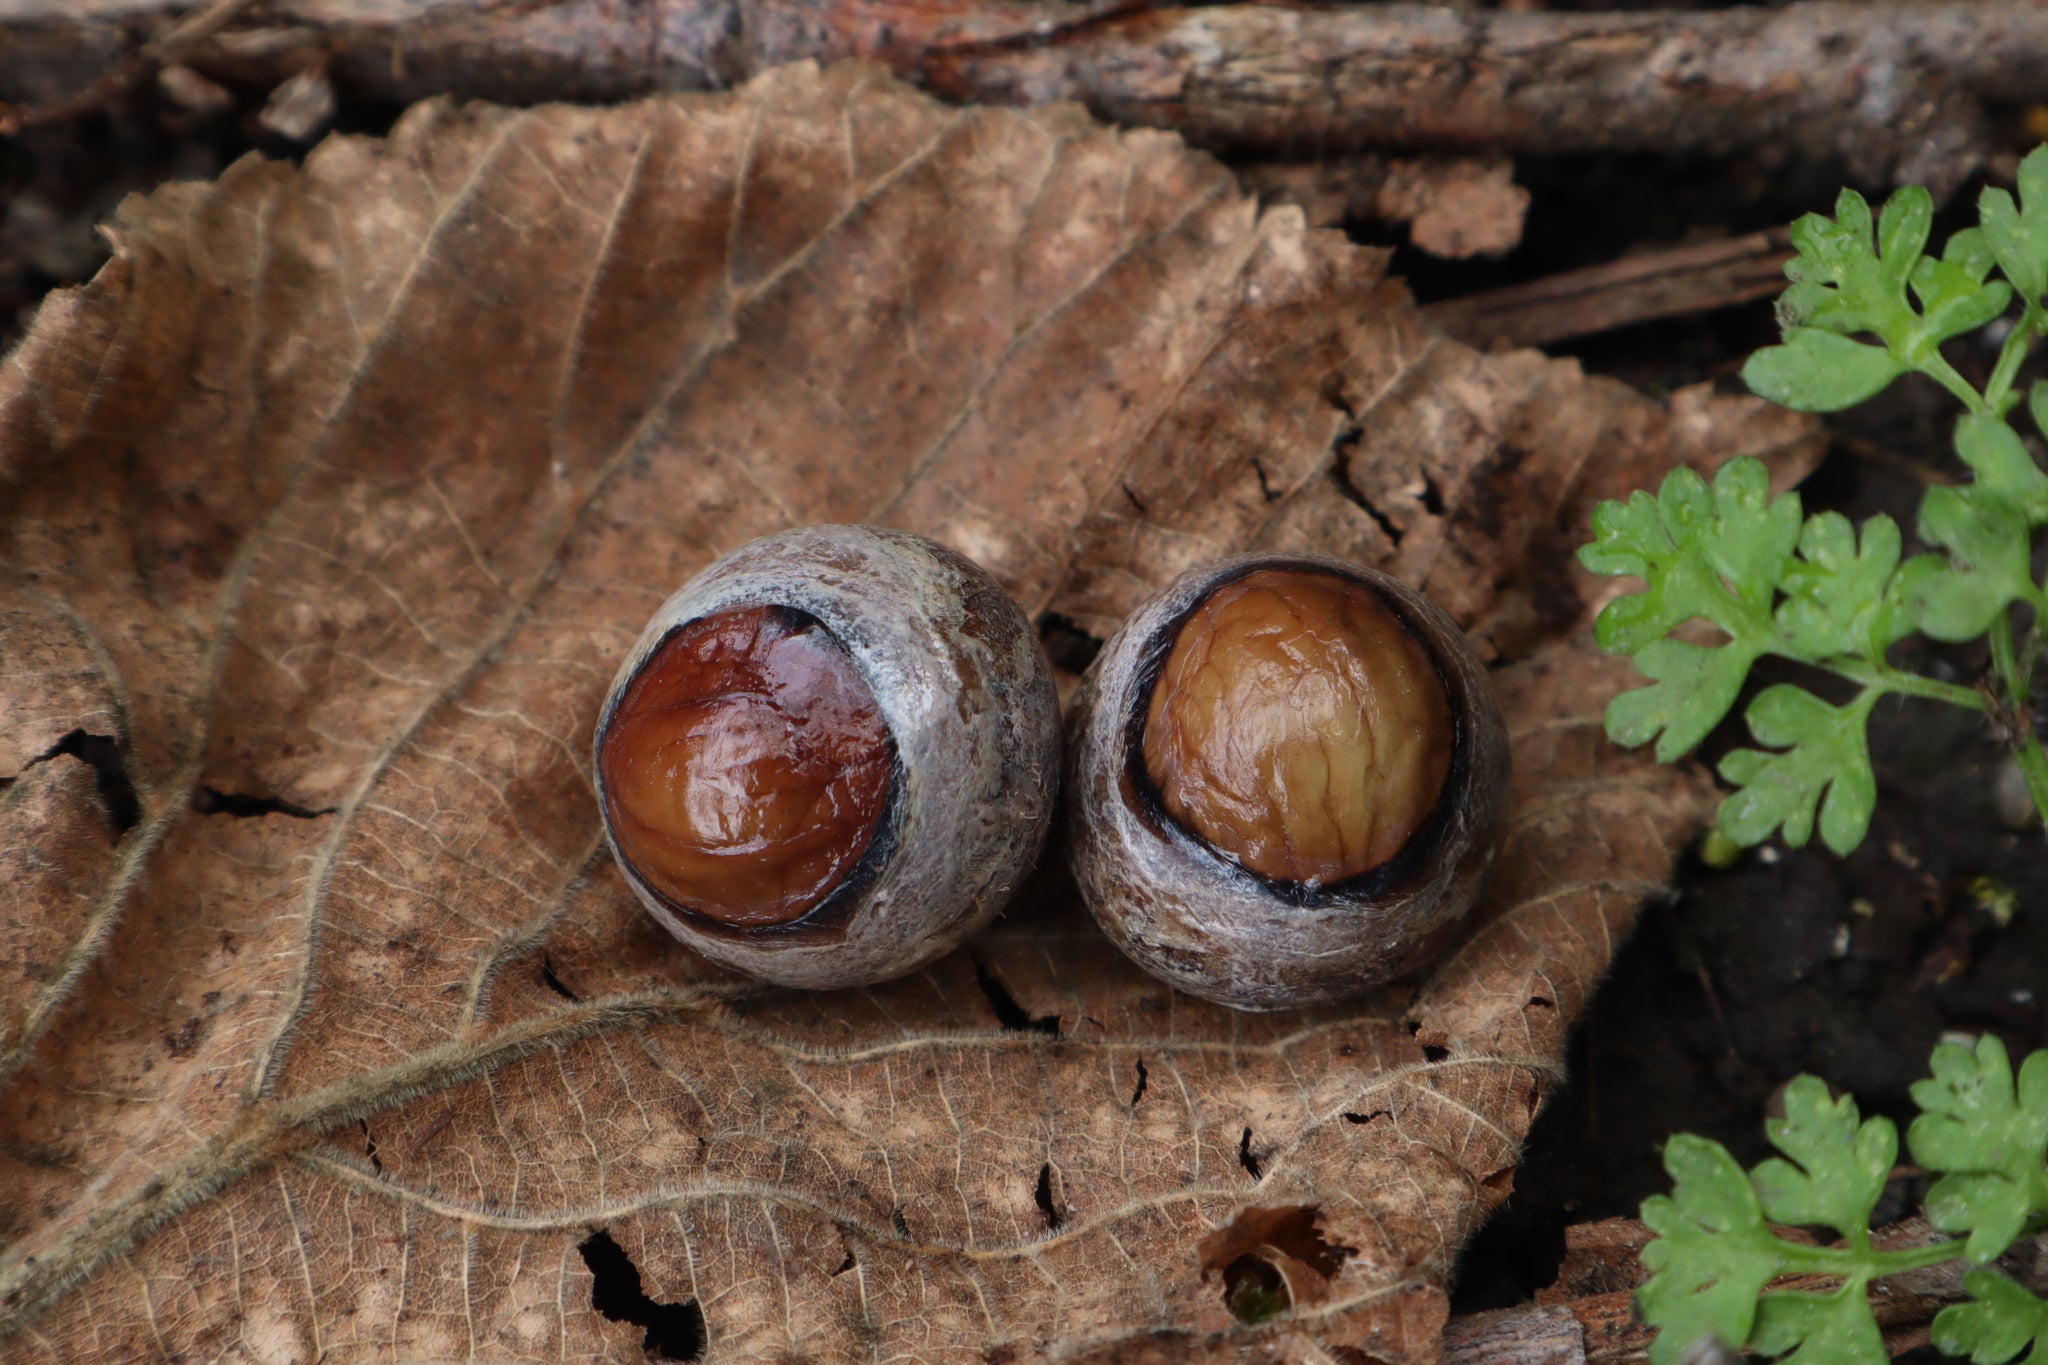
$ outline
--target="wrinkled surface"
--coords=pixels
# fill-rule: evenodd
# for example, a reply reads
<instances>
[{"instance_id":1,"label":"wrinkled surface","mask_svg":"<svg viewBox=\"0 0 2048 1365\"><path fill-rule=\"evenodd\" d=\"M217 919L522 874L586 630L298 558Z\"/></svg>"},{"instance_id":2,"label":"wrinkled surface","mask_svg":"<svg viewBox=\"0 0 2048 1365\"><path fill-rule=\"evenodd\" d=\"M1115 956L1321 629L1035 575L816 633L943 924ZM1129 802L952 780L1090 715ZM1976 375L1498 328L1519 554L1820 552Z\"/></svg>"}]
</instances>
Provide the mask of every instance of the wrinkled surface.
<instances>
[{"instance_id":1,"label":"wrinkled surface","mask_svg":"<svg viewBox=\"0 0 2048 1365\"><path fill-rule=\"evenodd\" d=\"M635 1267L646 1300L701 1312L708 1360L1252 1359L1348 1345L1386 1362L1432 1359L1456 1247L1510 1186L1517 1142L1556 1075L1569 1022L1702 810L1699 782L1611 749L1598 716L1628 667L1591 651L1570 551L1596 498L1746 449L1794 467L1811 449L1807 420L1694 390L1654 403L1529 352L1486 358L1430 333L1374 254L1244 201L1222 169L1159 133L1110 133L1070 109L950 111L863 67L790 68L731 93L599 110L420 107L387 140L329 139L299 168L253 161L124 207L113 261L89 287L50 299L0 382L0 1329L10 1359L632 1359L646 1336L578 1251L600 1229ZM1029 887L991 933L916 975L873 989L810 995L759 987L691 957L643 912L602 849L588 755L610 674L660 600L719 551L768 529L814 520L876 520L932 533L988 564L1028 609L1098 633L1181 568L1239 545L1324 550L1382 566L1431 591L1487 650L1514 738L1518 805L1481 929L1428 975L1345 1008L1249 1017L1180 998L1111 952L1054 877ZM1247 1210L1315 1207L1323 1244L1346 1248L1321 1300L1251 1329L1233 1319L1199 1247ZM131 797L87 767L72 732L116 737Z\"/></svg>"},{"instance_id":2,"label":"wrinkled surface","mask_svg":"<svg viewBox=\"0 0 2048 1365\"><path fill-rule=\"evenodd\" d=\"M1168 811L1222 852L1261 875L1317 886L1361 875L1397 854L1434 809L1450 766L1455 732L1448 698L1426 651L1370 589L1324 575L1263 569L1215 589L1180 628L1152 695L1143 738L1146 768Z\"/></svg>"},{"instance_id":3,"label":"wrinkled surface","mask_svg":"<svg viewBox=\"0 0 2048 1365\"><path fill-rule=\"evenodd\" d=\"M821 625L769 608L745 608L701 618L676 629L625 687L598 744L607 813L619 854L668 901L725 924L748 926L784 924L802 917L837 885L871 844L889 795L892 741L867 684Z\"/></svg>"}]
</instances>

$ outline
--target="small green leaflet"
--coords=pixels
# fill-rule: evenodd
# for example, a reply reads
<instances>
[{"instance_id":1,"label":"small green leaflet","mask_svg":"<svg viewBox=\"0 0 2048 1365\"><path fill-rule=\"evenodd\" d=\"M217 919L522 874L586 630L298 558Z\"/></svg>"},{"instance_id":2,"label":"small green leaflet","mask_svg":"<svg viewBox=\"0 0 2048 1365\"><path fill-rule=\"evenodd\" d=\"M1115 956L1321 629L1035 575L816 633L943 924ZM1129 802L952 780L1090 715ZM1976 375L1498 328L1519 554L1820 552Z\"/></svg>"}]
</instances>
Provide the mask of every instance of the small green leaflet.
<instances>
[{"instance_id":1,"label":"small green leaflet","mask_svg":"<svg viewBox=\"0 0 2048 1365\"><path fill-rule=\"evenodd\" d=\"M2030 526L2048 524L2048 474L2043 473L2016 432L2001 420L1970 414L1960 420L1955 435L1955 451L1973 469L1974 489L2006 499L2022 512Z\"/></svg>"},{"instance_id":2,"label":"small green leaflet","mask_svg":"<svg viewBox=\"0 0 2048 1365\"><path fill-rule=\"evenodd\" d=\"M1882 235L1874 232L1870 207L1861 194L1845 188L1837 197L1835 218L1816 213L1806 215L1793 224L1789 235L1797 253L1784 269L1792 285L1779 300L1780 319L1788 327L1805 325L1841 334L1872 333L1888 339L1910 327L1913 320L1905 298L1907 285L1932 228L1932 199L1924 189L1916 194L1901 189L1886 205Z\"/></svg>"},{"instance_id":3,"label":"small green leaflet","mask_svg":"<svg viewBox=\"0 0 2048 1365\"><path fill-rule=\"evenodd\" d=\"M1861 1121L1852 1097L1832 1098L1824 1081L1807 1074L1794 1079L1783 1091L1784 1117L1765 1122L1767 1138L1787 1159L1773 1157L1759 1164L1751 1174L1765 1216L1772 1222L1795 1226L1824 1226L1851 1240L1867 1236L1870 1215L1882 1195L1899 1147L1894 1123L1880 1116Z\"/></svg>"},{"instance_id":4,"label":"small green leaflet","mask_svg":"<svg viewBox=\"0 0 2048 1365\"><path fill-rule=\"evenodd\" d=\"M1983 234L2003 273L2025 300L2038 303L2048 291L2048 147L2038 148L2021 161L2017 177L2019 204L2006 190L1987 187L1979 198L1979 208Z\"/></svg>"},{"instance_id":5,"label":"small green leaflet","mask_svg":"<svg viewBox=\"0 0 2048 1365\"><path fill-rule=\"evenodd\" d=\"M1695 745L1731 708L1752 661L1771 649L1777 632L1770 615L1774 595L1800 535L1800 504L1795 494L1770 497L1766 471L1759 461L1742 457L1723 466L1711 487L1689 468L1672 470L1655 499L1640 491L1626 503L1604 502L1594 512L1595 540L1578 551L1581 563L1594 573L1642 576L1648 589L1608 602L1595 623L1596 639L1604 650L1637 656L1639 665L1659 686L1617 697L1607 713L1610 738L1632 747L1663 733L1657 752L1660 761L1671 761ZM1694 618L1707 620L1731 637L1724 646L1706 647L1665 639L1672 628Z\"/></svg>"},{"instance_id":6,"label":"small green leaflet","mask_svg":"<svg viewBox=\"0 0 2048 1365\"><path fill-rule=\"evenodd\" d=\"M1984 326L2004 313L2012 300L2012 287L2004 281L1986 281L1994 259L1983 234L1978 229L1963 229L1951 237L1941 259L1921 258L1911 275L1912 292L1921 304L1922 316L1901 343L1893 342L1896 354L1912 369L1933 372L1940 344Z\"/></svg>"},{"instance_id":7,"label":"small green leaflet","mask_svg":"<svg viewBox=\"0 0 2048 1365\"><path fill-rule=\"evenodd\" d=\"M1666 1143L1663 1164L1676 1183L1673 1196L1653 1196L1641 1206L1642 1221L1659 1236L1640 1255L1653 1274L1638 1292L1637 1301L1645 1321L1659 1330L1650 1352L1651 1365L1674 1365L1696 1340L1711 1333L1726 1343L1740 1344L1748 1340L1763 1287L1783 1270L1782 1244L1765 1226L1756 1194L1738 1165L1719 1142L1680 1133Z\"/></svg>"},{"instance_id":8,"label":"small green leaflet","mask_svg":"<svg viewBox=\"0 0 2048 1365\"><path fill-rule=\"evenodd\" d=\"M1605 715L1606 732L1611 741L1631 748L1656 738L1655 756L1659 762L1673 762L1699 743L1735 703L1749 669L1761 651L1744 641L1712 649L1667 639L1650 642L1636 656L1637 667L1654 685L1619 694L1610 704Z\"/></svg>"},{"instance_id":9,"label":"small green leaflet","mask_svg":"<svg viewBox=\"0 0 2048 1365\"><path fill-rule=\"evenodd\" d=\"M1789 847L1804 847L1818 821L1824 843L1837 855L1845 856L1861 843L1875 808L1876 785L1867 744L1867 720L1882 690L1869 687L1850 704L1840 709L1797 687L1779 683L1759 694L1745 714L1752 732L1761 743L1786 747L1780 752L1738 748L1724 757L1717 771L1740 789L1722 803L1717 825L1725 836L1744 846L1760 843L1780 827Z\"/></svg>"},{"instance_id":10,"label":"small green leaflet","mask_svg":"<svg viewBox=\"0 0 2048 1365\"><path fill-rule=\"evenodd\" d=\"M1851 1277L1834 1293L1781 1292L1762 1297L1748 1349L1762 1356L1786 1356L1781 1365L1878 1365L1889 1360L1877 1322L1869 1306L1867 1277Z\"/></svg>"},{"instance_id":11,"label":"small green leaflet","mask_svg":"<svg viewBox=\"0 0 2048 1365\"><path fill-rule=\"evenodd\" d=\"M1976 476L1969 486L1930 488L1923 501L1917 526L1922 538L1946 551L1946 556L1919 556L1902 578L1900 599L1921 630L1937 639L1961 641L1984 635L1995 617L2016 602L2040 603L2042 597L2031 576L2031 528L2048 523L2048 474L2043 473L2016 433L2002 421L1970 414L1957 425L1955 448Z\"/></svg>"},{"instance_id":12,"label":"small green leaflet","mask_svg":"<svg viewBox=\"0 0 2048 1365\"><path fill-rule=\"evenodd\" d=\"M1626 503L1607 501L1597 506L1593 518L1595 540L1578 551L1581 564L1597 574L1643 576L1649 590L1610 601L1595 623L1596 639L1608 652L1632 654L1686 620L1701 616L1734 636L1769 635L1768 614L1774 593L1800 534L1800 503L1795 494L1770 497L1767 472L1761 462L1745 456L1725 464L1711 487L1689 467L1672 470L1655 498L1639 491Z\"/></svg>"},{"instance_id":13,"label":"small green leaflet","mask_svg":"<svg viewBox=\"0 0 2048 1365\"><path fill-rule=\"evenodd\" d=\"M1840 411L1872 399L1906 371L1886 347L1867 345L1815 327L1794 327L1786 330L1784 343L1757 351L1744 366L1741 375L1753 393L1798 411L1820 413Z\"/></svg>"},{"instance_id":14,"label":"small green leaflet","mask_svg":"<svg viewBox=\"0 0 2048 1365\"><path fill-rule=\"evenodd\" d=\"M1921 631L1938 640L1965 641L1985 635L1995 616L2016 601L2034 601L2038 595L2030 577L2029 538L2021 509L2003 493L1977 485L1929 488L1923 500L1917 529L1922 538L1946 551L1946 555L1917 555L1901 572L1899 597Z\"/></svg>"},{"instance_id":15,"label":"small green leaflet","mask_svg":"<svg viewBox=\"0 0 2048 1365\"><path fill-rule=\"evenodd\" d=\"M1994 1272L1978 1269L1967 1272L1962 1283L1973 1301L1947 1306L1936 1315L1931 1330L1932 1343L1951 1356L1966 1356L1976 1365L2003 1365L2048 1334L2048 1305L2018 1284ZM2035 1346L2026 1359L2048 1361L2048 1353Z\"/></svg>"},{"instance_id":16,"label":"small green leaflet","mask_svg":"<svg viewBox=\"0 0 2048 1365\"><path fill-rule=\"evenodd\" d=\"M1912 621L1886 594L1900 558L1901 535L1893 519L1880 513L1864 523L1860 547L1852 525L1840 513L1822 512L1808 519L1799 540L1798 556L1786 569L1779 583L1787 598L1776 612L1778 626L1799 658L1818 659L1839 655L1856 655L1881 664L1886 648L1912 631Z\"/></svg>"},{"instance_id":17,"label":"small green leaflet","mask_svg":"<svg viewBox=\"0 0 2048 1365\"><path fill-rule=\"evenodd\" d=\"M1984 1034L1973 1051L1951 1043L1938 1046L1931 1057L1932 1078L1915 1083L1910 1093L1923 1112L1909 1127L1908 1141L1918 1163L1945 1176L1930 1190L1926 1205L1929 1221L1944 1232L1968 1233L1967 1256L1981 1263L2001 1254L2033 1215L2048 1214L2048 1068L2048 1051L2030 1055L2015 1081L2004 1046L1994 1035Z\"/></svg>"}]
</instances>

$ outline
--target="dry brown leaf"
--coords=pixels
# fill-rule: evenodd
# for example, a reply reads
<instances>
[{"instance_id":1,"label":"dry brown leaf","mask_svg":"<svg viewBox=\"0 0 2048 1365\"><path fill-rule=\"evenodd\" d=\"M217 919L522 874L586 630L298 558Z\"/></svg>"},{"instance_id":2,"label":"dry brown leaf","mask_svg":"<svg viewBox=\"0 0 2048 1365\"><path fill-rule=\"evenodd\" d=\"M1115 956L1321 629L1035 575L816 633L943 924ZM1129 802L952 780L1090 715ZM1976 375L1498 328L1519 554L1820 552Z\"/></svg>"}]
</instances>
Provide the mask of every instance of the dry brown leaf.
<instances>
[{"instance_id":1,"label":"dry brown leaf","mask_svg":"<svg viewBox=\"0 0 2048 1365\"><path fill-rule=\"evenodd\" d=\"M1519 243L1530 198L1529 191L1513 183L1513 166L1505 157L1485 160L1462 159L1397 161L1391 165L1388 183L1379 192L1380 207L1387 217L1410 220L1412 241L1417 247L1436 256L1455 259L1504 253Z\"/></svg>"},{"instance_id":2,"label":"dry brown leaf","mask_svg":"<svg viewBox=\"0 0 2048 1365\"><path fill-rule=\"evenodd\" d=\"M1612 750L1597 717L1627 668L1590 650L1568 554L1593 498L1746 448L1793 465L1811 449L1804 420L1696 391L1659 405L1530 353L1486 358L1430 332L1374 254L1242 198L1223 169L1162 133L1106 131L1072 108L952 111L863 66L781 69L736 92L601 109L421 106L387 140L329 139L299 169L255 161L125 206L112 263L86 288L53 298L0 379L0 1075L0 1340L11 1359L630 1358L654 1303L704 1325L707 1360L1433 1359L1456 1247L1508 1190L1517 1143L1558 1070L1567 1026L1700 811L1701 781ZM1313 547L1392 567L1459 612L1491 652L1515 737L1520 806L1483 929L1427 977L1338 1010L1246 1017L1178 997L1112 953L1050 872L981 940L906 981L825 996L766 989L710 968L650 923L601 851L588 770L590 724L615 662L661 597L721 549L794 521L885 520L940 536L989 564L1029 607L1099 631L1179 568L1235 546ZM1259 1234L1321 1298L1258 1327L1236 1322L1200 1253L1205 1238L1252 1210L1309 1209L1328 1256ZM117 736L139 820L121 829L119 784L101 793L78 733ZM592 1304L599 1229L638 1270L640 1290Z\"/></svg>"},{"instance_id":3,"label":"dry brown leaf","mask_svg":"<svg viewBox=\"0 0 2048 1365\"><path fill-rule=\"evenodd\" d=\"M1513 164L1509 158L1434 157L1409 159L1356 154L1303 163L1250 161L1237 168L1241 183L1270 201L1298 204L1312 226L1336 226L1348 219L1384 219L1408 224L1411 243L1432 255L1453 259L1505 253L1519 243L1530 198L1529 191L1513 183Z\"/></svg>"}]
</instances>

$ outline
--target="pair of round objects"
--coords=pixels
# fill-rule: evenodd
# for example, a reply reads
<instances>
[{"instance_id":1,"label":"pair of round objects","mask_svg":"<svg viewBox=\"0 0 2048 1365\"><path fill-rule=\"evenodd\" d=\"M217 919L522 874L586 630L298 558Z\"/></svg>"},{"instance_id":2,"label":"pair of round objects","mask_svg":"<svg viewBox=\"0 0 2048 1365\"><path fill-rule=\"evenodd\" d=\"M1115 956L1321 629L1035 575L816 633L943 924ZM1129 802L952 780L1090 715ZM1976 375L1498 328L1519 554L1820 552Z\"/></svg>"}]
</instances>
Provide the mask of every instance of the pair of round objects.
<instances>
[{"instance_id":1,"label":"pair of round objects","mask_svg":"<svg viewBox=\"0 0 2048 1365\"><path fill-rule=\"evenodd\" d=\"M619 864L644 905L670 931L708 958L781 984L820 988L870 983L912 971L955 947L999 912L1040 855L1060 787L1061 727L1054 682L1029 621L985 570L933 540L883 528L820 525L761 538L723 557L663 604L621 667L596 726L596 773L603 824ZM1406 972L1445 947L1469 911L1497 842L1508 796L1506 731L1480 665L1448 616L1385 574L1328 560L1289 556L1229 560L1186 574L1134 613L1089 669L1070 711L1066 755L1068 856L1086 901L1110 939L1149 971L1190 993L1242 1009L1271 1009L1344 998Z\"/></svg>"}]
</instances>

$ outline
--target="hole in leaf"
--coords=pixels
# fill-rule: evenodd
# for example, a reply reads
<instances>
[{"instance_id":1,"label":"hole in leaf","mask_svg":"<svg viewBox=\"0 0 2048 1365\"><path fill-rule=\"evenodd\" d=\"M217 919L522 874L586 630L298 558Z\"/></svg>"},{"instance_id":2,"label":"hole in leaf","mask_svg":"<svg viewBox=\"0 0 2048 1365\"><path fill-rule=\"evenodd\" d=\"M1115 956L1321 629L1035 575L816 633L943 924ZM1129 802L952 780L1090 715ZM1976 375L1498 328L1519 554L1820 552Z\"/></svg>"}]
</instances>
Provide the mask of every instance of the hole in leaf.
<instances>
[{"instance_id":1,"label":"hole in leaf","mask_svg":"<svg viewBox=\"0 0 2048 1365\"><path fill-rule=\"evenodd\" d=\"M1254 1324L1269 1320L1291 1306L1292 1301L1279 1269L1262 1258L1249 1254L1236 1258L1223 1272L1226 1305L1234 1316L1245 1323Z\"/></svg>"},{"instance_id":2,"label":"hole in leaf","mask_svg":"<svg viewBox=\"0 0 2048 1365\"><path fill-rule=\"evenodd\" d=\"M1442 1062L1448 1058L1450 1054L1449 1049L1445 1047L1432 1045L1424 1045L1421 1049L1426 1060L1432 1063Z\"/></svg>"},{"instance_id":3,"label":"hole in leaf","mask_svg":"<svg viewBox=\"0 0 2048 1365\"><path fill-rule=\"evenodd\" d=\"M1361 1125L1369 1124L1378 1119L1392 1117L1390 1109L1379 1109L1367 1113L1345 1112L1341 1116L1348 1122Z\"/></svg>"},{"instance_id":4,"label":"hole in leaf","mask_svg":"<svg viewBox=\"0 0 2048 1365\"><path fill-rule=\"evenodd\" d=\"M1269 504L1278 501L1282 495L1281 491L1273 486L1265 469L1257 459L1253 458L1250 462L1255 473L1263 500Z\"/></svg>"},{"instance_id":5,"label":"hole in leaf","mask_svg":"<svg viewBox=\"0 0 2048 1365\"><path fill-rule=\"evenodd\" d=\"M1251 1149L1252 1131L1248 1126L1243 1129L1238 1155L1240 1165L1254 1181L1261 1179L1263 1174L1261 1163Z\"/></svg>"},{"instance_id":6,"label":"hole in leaf","mask_svg":"<svg viewBox=\"0 0 2048 1365\"><path fill-rule=\"evenodd\" d=\"M114 737L91 734L80 728L70 732L31 763L39 763L62 756L75 757L93 770L97 790L116 839L140 823L140 806L133 783L127 772L118 741Z\"/></svg>"},{"instance_id":7,"label":"hole in leaf","mask_svg":"<svg viewBox=\"0 0 2048 1365\"><path fill-rule=\"evenodd\" d=\"M304 807L277 797L257 797L244 794L223 792L208 786L199 786L191 797L191 808L201 815L224 814L232 817L247 818L278 814L300 819L312 819L333 813L333 808L316 809Z\"/></svg>"},{"instance_id":8,"label":"hole in leaf","mask_svg":"<svg viewBox=\"0 0 2048 1365\"><path fill-rule=\"evenodd\" d=\"M1005 985L997 978L977 958L974 962L976 978L1002 1027L1009 1030L1038 1032L1050 1036L1057 1036L1059 1029L1059 1015L1033 1017L1025 1011Z\"/></svg>"},{"instance_id":9,"label":"hole in leaf","mask_svg":"<svg viewBox=\"0 0 2048 1365\"><path fill-rule=\"evenodd\" d=\"M1042 1165L1034 1195L1036 1204L1046 1219L1049 1229L1058 1230L1066 1220L1055 1202L1052 1187L1052 1171L1049 1161Z\"/></svg>"},{"instance_id":10,"label":"hole in leaf","mask_svg":"<svg viewBox=\"0 0 2048 1365\"><path fill-rule=\"evenodd\" d=\"M543 983L552 991L570 1002L580 1002L580 997L559 978L552 967L551 959L544 953L541 964Z\"/></svg>"},{"instance_id":11,"label":"hole in leaf","mask_svg":"<svg viewBox=\"0 0 2048 1365\"><path fill-rule=\"evenodd\" d=\"M1377 506L1351 480L1341 455L1330 471L1332 480L1340 495L1364 512L1381 530L1392 546L1399 547L1404 533L1388 515ZM1338 441L1339 452L1355 444L1360 433L1353 429Z\"/></svg>"},{"instance_id":12,"label":"hole in leaf","mask_svg":"<svg viewBox=\"0 0 2048 1365\"><path fill-rule=\"evenodd\" d=\"M1534 1008L1555 1009L1555 1002L1547 997L1535 996L1528 1001L1528 1007Z\"/></svg>"},{"instance_id":13,"label":"hole in leaf","mask_svg":"<svg viewBox=\"0 0 2048 1365\"><path fill-rule=\"evenodd\" d=\"M377 1144L366 1119L358 1119L365 1144L365 1154L375 1171L380 1175L384 1172Z\"/></svg>"},{"instance_id":14,"label":"hole in leaf","mask_svg":"<svg viewBox=\"0 0 2048 1365\"><path fill-rule=\"evenodd\" d=\"M901 1205L892 1208L891 1218L893 1225L898 1235L906 1239L912 1237Z\"/></svg>"},{"instance_id":15,"label":"hole in leaf","mask_svg":"<svg viewBox=\"0 0 2048 1365\"><path fill-rule=\"evenodd\" d=\"M704 1316L694 1297L672 1304L659 1303L644 1293L640 1274L627 1253L603 1230L598 1230L578 1248L593 1278L592 1307L609 1320L627 1322L645 1329L643 1349L658 1359L692 1361L701 1359L707 1340Z\"/></svg>"},{"instance_id":16,"label":"hole in leaf","mask_svg":"<svg viewBox=\"0 0 2048 1365\"><path fill-rule=\"evenodd\" d=\"M1225 1305L1237 1319L1249 1323L1263 1322L1290 1307L1310 1305L1328 1300L1331 1280L1355 1250L1329 1242L1317 1227L1321 1211L1312 1205L1245 1209L1230 1224L1205 1236L1198 1245L1203 1279L1220 1272Z\"/></svg>"},{"instance_id":17,"label":"hole in leaf","mask_svg":"<svg viewBox=\"0 0 2048 1365\"><path fill-rule=\"evenodd\" d=\"M1131 1107L1135 1108L1146 1092L1149 1079L1148 1069L1143 1059L1139 1058L1136 1063L1137 1082L1130 1101Z\"/></svg>"},{"instance_id":18,"label":"hole in leaf","mask_svg":"<svg viewBox=\"0 0 2048 1365\"><path fill-rule=\"evenodd\" d=\"M831 1274L831 1278L836 1278L856 1268L857 1262L853 1252L848 1250L842 1262Z\"/></svg>"}]
</instances>

